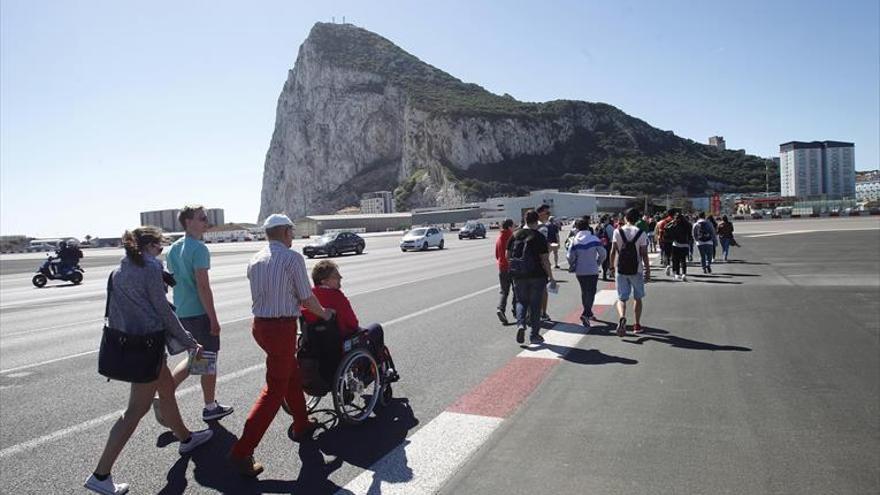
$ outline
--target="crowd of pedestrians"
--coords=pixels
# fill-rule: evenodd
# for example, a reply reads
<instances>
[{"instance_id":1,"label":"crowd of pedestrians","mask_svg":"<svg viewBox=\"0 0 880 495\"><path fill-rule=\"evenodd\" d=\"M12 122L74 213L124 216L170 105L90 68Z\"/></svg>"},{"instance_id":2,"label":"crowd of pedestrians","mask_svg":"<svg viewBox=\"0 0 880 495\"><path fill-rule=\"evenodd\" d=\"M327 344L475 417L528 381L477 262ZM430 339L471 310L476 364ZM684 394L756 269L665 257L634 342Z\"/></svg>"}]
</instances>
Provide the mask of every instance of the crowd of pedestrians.
<instances>
[{"instance_id":1,"label":"crowd of pedestrians","mask_svg":"<svg viewBox=\"0 0 880 495\"><path fill-rule=\"evenodd\" d=\"M130 486L113 481L112 466L151 405L159 424L169 429L179 441L178 453L185 455L212 439L212 429L190 430L181 416L174 390L193 372L193 362L209 359L213 365L209 372L199 371L203 402L202 421L216 421L234 412L234 407L218 403L216 362L220 347L220 327L209 277L210 253L201 238L209 226L203 206L185 206L177 218L186 235L172 244L166 257L167 271L158 257L163 251L163 233L155 227L140 227L124 233L125 256L108 280L104 335L98 363L123 361L142 368L131 382L127 409L111 428L103 452L84 487L104 495L126 494ZM266 355L265 383L248 414L242 433L228 454L229 463L239 474L256 478L265 468L254 460L254 451L285 401L294 419L290 429L294 441L310 440L318 424L308 416L296 354L298 318L305 313L307 318L329 320L338 313L355 328L360 328L348 302L339 291L342 278L337 266L327 261L315 266L312 288L303 256L291 249L296 227L287 215L272 214L263 222L269 244L253 256L247 267L252 302L252 337ZM711 274L718 244L725 262L734 243L732 224L726 216L719 222L701 212L694 219L673 208L661 217L642 216L634 207L621 216L604 215L594 225L588 215L574 221L565 243L564 258L579 284L582 305L581 322L586 328L598 317L592 312L600 276L614 280L617 292L618 336L626 335L628 300L633 299L633 333L640 333L646 282L652 280L648 253L660 249L662 265L675 280L687 281L687 260L695 245L703 272ZM510 218L502 223L495 248L500 290L496 312L500 322L507 324L508 299L516 327L516 342L524 344L527 330L530 344L542 344L541 323L550 320L547 310L549 294L557 292L555 269L559 269L560 225L547 204L526 212L518 229ZM128 352L144 355L114 356L107 339L122 335L129 344ZM157 334L162 352L152 354L147 343ZM187 353L173 368L169 367L165 350L171 355ZM375 324L367 330L381 343L382 328ZM104 376L121 379L103 369ZM173 305L165 296L171 289Z\"/></svg>"},{"instance_id":2,"label":"crowd of pedestrians","mask_svg":"<svg viewBox=\"0 0 880 495\"><path fill-rule=\"evenodd\" d=\"M692 216L673 208L658 216L643 215L632 207L621 217L603 214L594 225L589 215L573 221L565 245L565 257L568 263L568 271L574 274L579 285L582 307L580 321L587 329L596 318L592 310L600 275L603 281L614 280L617 293L616 307L618 314L617 335L624 336L627 330L627 308L629 300L633 300L633 333L640 333L644 330L641 323L645 294L645 283L651 280L649 253L660 253L660 265L672 280L686 282L688 266L696 249L700 259L700 266L704 274L710 274L720 244L724 263L728 260L730 246L736 245L733 235L733 225L725 215L720 222L701 211ZM507 301L513 293L512 312L517 328L517 342L523 345L525 330L530 329L530 343L541 343L540 323L550 319L546 311L549 290L556 285L552 269L560 269L557 257L551 267L548 254L553 252L553 245L559 246L561 225L552 218L549 205L541 205L524 213L523 222L515 232L513 219L503 220L495 246L495 256L499 270L500 298L496 311L499 321L508 325Z\"/></svg>"}]
</instances>

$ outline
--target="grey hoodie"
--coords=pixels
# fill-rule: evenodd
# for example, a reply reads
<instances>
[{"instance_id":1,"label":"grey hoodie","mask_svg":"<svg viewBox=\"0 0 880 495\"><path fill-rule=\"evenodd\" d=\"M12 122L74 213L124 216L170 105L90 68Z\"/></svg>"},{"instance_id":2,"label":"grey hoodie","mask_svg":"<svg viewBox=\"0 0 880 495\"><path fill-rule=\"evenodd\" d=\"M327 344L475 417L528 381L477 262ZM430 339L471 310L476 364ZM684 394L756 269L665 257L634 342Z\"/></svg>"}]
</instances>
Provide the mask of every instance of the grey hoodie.
<instances>
[{"instance_id":1,"label":"grey hoodie","mask_svg":"<svg viewBox=\"0 0 880 495\"><path fill-rule=\"evenodd\" d=\"M570 269L568 269L578 275L597 275L601 266L607 255L605 248L602 245L600 240L588 230L578 231L575 236L567 253L567 257Z\"/></svg>"}]
</instances>

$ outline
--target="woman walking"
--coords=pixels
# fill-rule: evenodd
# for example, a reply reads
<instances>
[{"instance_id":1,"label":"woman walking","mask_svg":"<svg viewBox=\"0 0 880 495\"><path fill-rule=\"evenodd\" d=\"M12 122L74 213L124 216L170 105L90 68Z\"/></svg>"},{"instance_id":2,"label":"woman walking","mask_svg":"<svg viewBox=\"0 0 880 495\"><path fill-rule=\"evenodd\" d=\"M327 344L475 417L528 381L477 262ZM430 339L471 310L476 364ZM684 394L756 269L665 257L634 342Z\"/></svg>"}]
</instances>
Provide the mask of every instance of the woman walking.
<instances>
[{"instance_id":1,"label":"woman walking","mask_svg":"<svg viewBox=\"0 0 880 495\"><path fill-rule=\"evenodd\" d=\"M675 280L686 281L687 267L687 260L693 240L692 227L685 215L677 211L675 219L666 229L666 235L672 243L672 264Z\"/></svg>"},{"instance_id":2,"label":"woman walking","mask_svg":"<svg viewBox=\"0 0 880 495\"><path fill-rule=\"evenodd\" d=\"M154 227L141 227L124 233L123 240L126 255L111 275L108 283L106 328L129 336L131 341L154 332L164 332L164 343L170 353L175 354L188 349L198 355L202 346L183 328L165 297L165 286L161 264L155 259L162 251L162 232ZM174 395L174 384L162 352L158 377L147 383L131 383L130 394L127 409L112 427L104 449L94 472L85 482L85 488L106 495L120 495L128 492L129 486L125 483L114 483L111 473L113 465L143 416L149 411L154 394L158 391L162 416L180 442L179 454L187 454L210 439L213 433L210 429L192 432L183 424Z\"/></svg>"},{"instance_id":3,"label":"woman walking","mask_svg":"<svg viewBox=\"0 0 880 495\"><path fill-rule=\"evenodd\" d=\"M728 261L729 250L733 240L733 235L734 229L733 225L729 220L725 214L719 224L717 232L720 244L721 244L724 263Z\"/></svg>"}]
</instances>

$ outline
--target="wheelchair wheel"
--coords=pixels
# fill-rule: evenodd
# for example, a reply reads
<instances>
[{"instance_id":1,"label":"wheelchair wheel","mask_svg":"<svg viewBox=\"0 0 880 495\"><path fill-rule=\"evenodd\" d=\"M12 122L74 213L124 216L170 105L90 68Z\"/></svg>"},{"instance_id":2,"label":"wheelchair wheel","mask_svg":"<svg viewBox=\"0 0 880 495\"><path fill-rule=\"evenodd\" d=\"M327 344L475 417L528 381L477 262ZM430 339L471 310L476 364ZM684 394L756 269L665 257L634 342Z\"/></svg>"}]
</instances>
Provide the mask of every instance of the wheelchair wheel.
<instances>
[{"instance_id":1,"label":"wheelchair wheel","mask_svg":"<svg viewBox=\"0 0 880 495\"><path fill-rule=\"evenodd\" d=\"M332 393L335 410L341 421L347 424L358 424L366 420L372 413L381 394L381 386L378 367L376 362L372 355L365 349L358 349L353 351L345 357L336 372Z\"/></svg>"},{"instance_id":2,"label":"wheelchair wheel","mask_svg":"<svg viewBox=\"0 0 880 495\"><path fill-rule=\"evenodd\" d=\"M317 406L321 400L322 396L312 396L305 393L306 406L307 412L311 414L316 410ZM292 410L284 398L281 405L282 409L289 415L293 416Z\"/></svg>"}]
</instances>

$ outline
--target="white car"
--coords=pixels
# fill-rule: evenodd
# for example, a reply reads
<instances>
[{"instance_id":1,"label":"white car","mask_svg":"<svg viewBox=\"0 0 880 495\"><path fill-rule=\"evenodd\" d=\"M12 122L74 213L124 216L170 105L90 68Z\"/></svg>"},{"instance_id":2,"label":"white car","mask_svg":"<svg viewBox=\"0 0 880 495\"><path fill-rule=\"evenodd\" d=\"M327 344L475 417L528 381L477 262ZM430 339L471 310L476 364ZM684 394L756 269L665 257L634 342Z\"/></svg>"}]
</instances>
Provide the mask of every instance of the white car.
<instances>
[{"instance_id":1,"label":"white car","mask_svg":"<svg viewBox=\"0 0 880 495\"><path fill-rule=\"evenodd\" d=\"M443 232L439 228L431 227L419 227L411 230L404 235L400 243L401 251L405 252L408 250L426 250L430 247L436 247L443 250L444 246Z\"/></svg>"}]
</instances>

